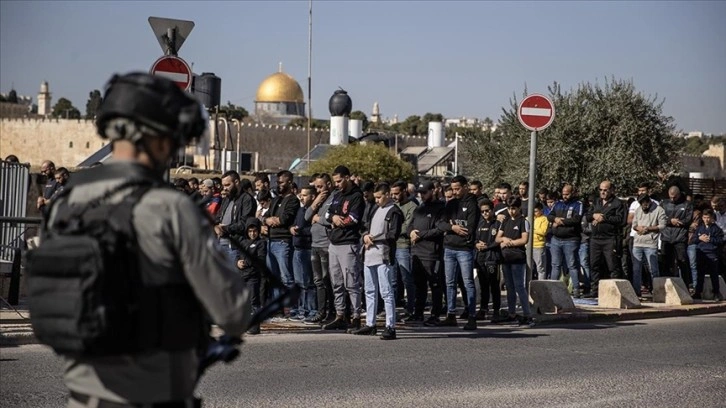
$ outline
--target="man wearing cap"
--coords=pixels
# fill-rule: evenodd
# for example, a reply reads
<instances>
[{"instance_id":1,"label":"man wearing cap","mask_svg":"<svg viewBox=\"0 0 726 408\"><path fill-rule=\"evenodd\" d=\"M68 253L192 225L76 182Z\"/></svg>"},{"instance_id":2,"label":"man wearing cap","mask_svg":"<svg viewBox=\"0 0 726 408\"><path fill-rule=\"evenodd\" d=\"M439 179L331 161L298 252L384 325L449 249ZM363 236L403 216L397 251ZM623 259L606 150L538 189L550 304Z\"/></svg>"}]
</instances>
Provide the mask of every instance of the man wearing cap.
<instances>
[{"instance_id":1,"label":"man wearing cap","mask_svg":"<svg viewBox=\"0 0 726 408\"><path fill-rule=\"evenodd\" d=\"M666 217L665 210L652 201L648 194L642 194L638 196L637 201L639 205L636 209L632 221L632 231L636 234L633 238L633 247L632 251L633 259L633 276L632 283L637 295L640 296L641 292L642 276L642 265L644 261L647 262L652 278L659 277L658 257L657 252L660 233L666 226L667 221Z\"/></svg>"},{"instance_id":2,"label":"man wearing cap","mask_svg":"<svg viewBox=\"0 0 726 408\"><path fill-rule=\"evenodd\" d=\"M429 181L421 184L417 190L420 196L421 205L415 208L406 231L411 241L411 259L412 273L416 287L416 296L413 315L423 317L427 294L427 288L431 288L432 298L431 316L423 323L428 326L437 326L442 312L443 282L443 231L437 228L436 224L440 221L444 207L444 202L435 198L435 184Z\"/></svg>"}]
</instances>

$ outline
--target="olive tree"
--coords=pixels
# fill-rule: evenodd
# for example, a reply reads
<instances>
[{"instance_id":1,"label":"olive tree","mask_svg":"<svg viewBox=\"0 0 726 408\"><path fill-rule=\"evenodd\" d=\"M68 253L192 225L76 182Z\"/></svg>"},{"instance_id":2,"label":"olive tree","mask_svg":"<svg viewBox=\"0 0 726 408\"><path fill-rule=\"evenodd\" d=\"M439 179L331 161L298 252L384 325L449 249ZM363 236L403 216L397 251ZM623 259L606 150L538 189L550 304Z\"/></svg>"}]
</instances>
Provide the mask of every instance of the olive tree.
<instances>
[{"instance_id":1,"label":"olive tree","mask_svg":"<svg viewBox=\"0 0 726 408\"><path fill-rule=\"evenodd\" d=\"M547 89L556 109L556 118L550 127L538 133L536 187L559 188L563 182L571 182L582 191L590 192L604 179L611 180L621 193L631 193L639 182L647 181L657 185L678 172L683 142L674 135L674 119L662 113L663 101L637 91L632 81L607 80L604 85L585 83L568 92L563 91L556 82ZM511 100L508 108L503 108L496 131L462 135L461 148L462 163L467 174L480 180L490 188L502 181L517 183L528 179L529 167L530 133L519 122L517 116L518 101L515 95Z\"/></svg>"}]
</instances>

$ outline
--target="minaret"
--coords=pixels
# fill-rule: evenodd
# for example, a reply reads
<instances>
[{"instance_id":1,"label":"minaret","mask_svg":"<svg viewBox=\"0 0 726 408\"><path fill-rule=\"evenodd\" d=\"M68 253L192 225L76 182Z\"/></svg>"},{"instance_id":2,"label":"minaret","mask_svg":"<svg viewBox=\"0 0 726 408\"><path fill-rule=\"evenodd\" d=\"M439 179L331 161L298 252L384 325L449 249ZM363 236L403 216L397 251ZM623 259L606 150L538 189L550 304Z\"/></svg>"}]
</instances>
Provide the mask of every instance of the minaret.
<instances>
[{"instance_id":1,"label":"minaret","mask_svg":"<svg viewBox=\"0 0 726 408\"><path fill-rule=\"evenodd\" d=\"M51 112L51 95L49 89L48 82L44 81L41 85L37 100L38 100L38 115L45 117L49 116Z\"/></svg>"},{"instance_id":2,"label":"minaret","mask_svg":"<svg viewBox=\"0 0 726 408\"><path fill-rule=\"evenodd\" d=\"M370 120L371 123L380 123L381 121L380 110L378 102L374 102L372 110L372 112Z\"/></svg>"}]
</instances>

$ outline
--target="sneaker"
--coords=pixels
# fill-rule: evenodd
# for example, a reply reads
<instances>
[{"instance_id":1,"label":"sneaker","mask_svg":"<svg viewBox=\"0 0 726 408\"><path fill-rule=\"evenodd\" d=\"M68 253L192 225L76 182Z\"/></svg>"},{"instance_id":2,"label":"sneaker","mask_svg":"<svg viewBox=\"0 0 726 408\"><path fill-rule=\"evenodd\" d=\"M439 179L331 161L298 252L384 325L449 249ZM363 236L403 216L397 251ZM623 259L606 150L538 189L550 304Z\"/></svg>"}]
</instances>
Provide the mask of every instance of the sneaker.
<instances>
[{"instance_id":1,"label":"sneaker","mask_svg":"<svg viewBox=\"0 0 726 408\"><path fill-rule=\"evenodd\" d=\"M404 319L404 323L421 323L425 320L424 319L422 315L417 315L413 314L415 315L411 315Z\"/></svg>"},{"instance_id":2,"label":"sneaker","mask_svg":"<svg viewBox=\"0 0 726 408\"><path fill-rule=\"evenodd\" d=\"M246 333L249 335L256 335L260 334L261 330L259 325L256 325L249 328Z\"/></svg>"},{"instance_id":3,"label":"sneaker","mask_svg":"<svg viewBox=\"0 0 726 408\"><path fill-rule=\"evenodd\" d=\"M323 330L347 330L349 324L347 320L342 316L338 316L336 319L329 323L323 326Z\"/></svg>"},{"instance_id":4,"label":"sneaker","mask_svg":"<svg viewBox=\"0 0 726 408\"><path fill-rule=\"evenodd\" d=\"M519 317L518 320L518 327L528 327L530 328L535 326L535 321L530 317Z\"/></svg>"},{"instance_id":5,"label":"sneaker","mask_svg":"<svg viewBox=\"0 0 726 408\"><path fill-rule=\"evenodd\" d=\"M439 323L439 326L450 327L458 327L458 323L455 314L447 314L447 316L444 320Z\"/></svg>"},{"instance_id":6,"label":"sneaker","mask_svg":"<svg viewBox=\"0 0 726 408\"><path fill-rule=\"evenodd\" d=\"M695 293L692 295L692 299L696 300L700 300L702 299L702 295L699 293Z\"/></svg>"},{"instance_id":7,"label":"sneaker","mask_svg":"<svg viewBox=\"0 0 726 408\"><path fill-rule=\"evenodd\" d=\"M347 326L347 333L351 334L352 333L360 329L361 329L361 319L360 317L356 317L354 318L353 318L351 323Z\"/></svg>"},{"instance_id":8,"label":"sneaker","mask_svg":"<svg viewBox=\"0 0 726 408\"><path fill-rule=\"evenodd\" d=\"M469 314L468 309L465 309L459 317L459 319L467 319L469 318Z\"/></svg>"},{"instance_id":9,"label":"sneaker","mask_svg":"<svg viewBox=\"0 0 726 408\"><path fill-rule=\"evenodd\" d=\"M377 328L374 326L363 326L362 328L355 330L352 331L351 334L356 335L370 335L372 336L377 334Z\"/></svg>"},{"instance_id":10,"label":"sneaker","mask_svg":"<svg viewBox=\"0 0 726 408\"><path fill-rule=\"evenodd\" d=\"M385 340L395 340L396 338L396 331L393 327L387 326L384 331L380 337L380 339Z\"/></svg>"},{"instance_id":11,"label":"sneaker","mask_svg":"<svg viewBox=\"0 0 726 408\"><path fill-rule=\"evenodd\" d=\"M477 328L477 321L476 317L470 317L467 322L463 327L463 330L476 330Z\"/></svg>"},{"instance_id":12,"label":"sneaker","mask_svg":"<svg viewBox=\"0 0 726 408\"><path fill-rule=\"evenodd\" d=\"M508 317L507 316L503 316L499 314L496 314L492 316L491 321L494 324L502 323L507 321Z\"/></svg>"},{"instance_id":13,"label":"sneaker","mask_svg":"<svg viewBox=\"0 0 726 408\"><path fill-rule=\"evenodd\" d=\"M428 327L434 327L439 326L441 322L438 316L430 316L423 324Z\"/></svg>"},{"instance_id":14,"label":"sneaker","mask_svg":"<svg viewBox=\"0 0 726 408\"><path fill-rule=\"evenodd\" d=\"M487 315L487 310L485 309L480 309L476 314L475 316L476 320L477 320L482 321L480 320L485 320Z\"/></svg>"},{"instance_id":15,"label":"sneaker","mask_svg":"<svg viewBox=\"0 0 726 408\"><path fill-rule=\"evenodd\" d=\"M581 298L582 294L580 290L578 289L574 289L572 293L572 297L576 299Z\"/></svg>"},{"instance_id":16,"label":"sneaker","mask_svg":"<svg viewBox=\"0 0 726 408\"><path fill-rule=\"evenodd\" d=\"M302 321L304 322L302 323L312 325L321 324L325 319L325 315L321 314L322 313L318 313L314 315L306 318Z\"/></svg>"},{"instance_id":17,"label":"sneaker","mask_svg":"<svg viewBox=\"0 0 726 408\"><path fill-rule=\"evenodd\" d=\"M714 295L714 302L719 302L723 301L723 298L720 293L718 293Z\"/></svg>"}]
</instances>

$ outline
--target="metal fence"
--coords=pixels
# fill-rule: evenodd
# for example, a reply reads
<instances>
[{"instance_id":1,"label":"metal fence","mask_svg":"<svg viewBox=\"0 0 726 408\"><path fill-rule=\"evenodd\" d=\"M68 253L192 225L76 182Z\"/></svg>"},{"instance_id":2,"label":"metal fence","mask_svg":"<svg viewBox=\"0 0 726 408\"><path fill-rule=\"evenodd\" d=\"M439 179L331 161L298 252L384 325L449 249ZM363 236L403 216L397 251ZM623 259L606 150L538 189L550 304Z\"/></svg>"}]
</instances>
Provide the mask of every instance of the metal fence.
<instances>
[{"instance_id":1,"label":"metal fence","mask_svg":"<svg viewBox=\"0 0 726 408\"><path fill-rule=\"evenodd\" d=\"M0 161L0 217L5 218L25 218L27 209L28 191L30 184L30 165L24 164ZM25 248L25 224L16 222L0 222L0 259L7 261L13 261L15 248Z\"/></svg>"}]
</instances>

